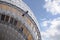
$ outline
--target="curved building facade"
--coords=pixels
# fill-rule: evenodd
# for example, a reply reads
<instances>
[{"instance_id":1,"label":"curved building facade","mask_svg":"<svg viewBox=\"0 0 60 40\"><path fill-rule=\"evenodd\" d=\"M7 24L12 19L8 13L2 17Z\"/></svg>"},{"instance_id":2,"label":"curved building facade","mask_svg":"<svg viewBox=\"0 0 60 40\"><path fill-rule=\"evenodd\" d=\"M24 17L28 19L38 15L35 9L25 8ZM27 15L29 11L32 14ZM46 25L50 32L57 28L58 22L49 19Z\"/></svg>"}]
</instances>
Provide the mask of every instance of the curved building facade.
<instances>
[{"instance_id":1,"label":"curved building facade","mask_svg":"<svg viewBox=\"0 0 60 40\"><path fill-rule=\"evenodd\" d=\"M33 13L29 7L21 0L0 0L0 40L41 40L40 29L39 31L38 23L34 15L33 14Z\"/></svg>"}]
</instances>

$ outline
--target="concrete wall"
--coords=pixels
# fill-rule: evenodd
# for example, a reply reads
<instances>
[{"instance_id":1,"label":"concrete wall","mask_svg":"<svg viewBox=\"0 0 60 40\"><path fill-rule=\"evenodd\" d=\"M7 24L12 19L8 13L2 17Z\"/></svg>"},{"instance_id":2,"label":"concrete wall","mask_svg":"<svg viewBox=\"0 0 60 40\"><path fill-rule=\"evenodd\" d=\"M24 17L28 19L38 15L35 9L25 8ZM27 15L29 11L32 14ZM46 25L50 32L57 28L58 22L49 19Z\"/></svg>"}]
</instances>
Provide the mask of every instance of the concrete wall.
<instances>
[{"instance_id":1,"label":"concrete wall","mask_svg":"<svg viewBox=\"0 0 60 40\"><path fill-rule=\"evenodd\" d=\"M24 28L25 31L23 32L27 35L28 34L29 34L30 31L30 35L28 35L28 38L29 40L33 40L31 39L34 38L34 40L40 40L41 38L41 36L37 26L33 19L27 14L23 16L21 15L25 14L25 11L21 9L16 6L9 3L3 2L1 0L0 5L0 14L8 15L8 16L12 17L21 22L22 22L23 25L25 25L25 27L28 31L27 34L26 34L26 30ZM6 1L7 1L8 0L6 0ZM19 25L19 24L18 23L18 25ZM20 24L20 26L21 26L21 25Z\"/></svg>"}]
</instances>

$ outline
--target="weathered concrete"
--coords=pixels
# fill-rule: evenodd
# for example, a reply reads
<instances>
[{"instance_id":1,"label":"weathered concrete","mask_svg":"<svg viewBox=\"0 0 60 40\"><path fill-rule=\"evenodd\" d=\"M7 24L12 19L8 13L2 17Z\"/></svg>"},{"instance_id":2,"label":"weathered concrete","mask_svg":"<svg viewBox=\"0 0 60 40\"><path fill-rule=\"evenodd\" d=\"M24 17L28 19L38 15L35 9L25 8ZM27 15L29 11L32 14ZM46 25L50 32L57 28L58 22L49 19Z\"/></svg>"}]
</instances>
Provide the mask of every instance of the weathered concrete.
<instances>
[{"instance_id":1,"label":"weathered concrete","mask_svg":"<svg viewBox=\"0 0 60 40\"><path fill-rule=\"evenodd\" d=\"M10 26L5 25L0 23L0 40L25 40L23 36L16 30Z\"/></svg>"},{"instance_id":2,"label":"weathered concrete","mask_svg":"<svg viewBox=\"0 0 60 40\"><path fill-rule=\"evenodd\" d=\"M26 30L24 30L23 34L20 35L21 38L21 35L23 36L23 39L20 40L24 40L25 37L25 40L27 40L28 39L29 40L31 39L31 40L41 40L41 35L40 35L40 31L38 26L39 26L37 21L34 15L33 15L33 13L31 10L22 0L17 0L15 1L15 0L0 0L0 13L1 15L5 15L4 18L3 22L0 23L3 23L3 26L0 26L3 27L2 31L3 30L3 32L1 32L1 37L2 39L1 40L4 40L6 35L8 37L8 35L10 36L12 36L11 40L13 40L15 38L16 39L16 37L13 38L13 34L10 35L10 33L13 33L9 30L9 28L8 28L9 26L7 27L8 28L8 30L4 29L4 26L9 24L8 23L7 24L4 23L6 22L5 20L6 20L6 16L8 16L9 18L8 21L10 22L11 20L9 21L9 19L13 18L12 22L13 22L13 20L17 20L17 22L21 22L21 24L18 23L20 26L17 26L19 28L19 27L23 27L25 29L26 28ZM14 26L11 26L12 27L11 30L12 28L15 30L16 30L16 26L15 29L13 28ZM7 31L9 31L9 33L7 34ZM7 39L6 37L6 40L8 40L10 37ZM2 34L4 37L2 37ZM13 23L11 23L13 25ZM16 34L14 34L15 36ZM26 39L26 37L28 38ZM24 17L23 14L24 14ZM16 33L16 32L13 32ZM27 12L27 11L29 11ZM22 24L22 26L21 25ZM24 33L24 32L26 32ZM26 34L28 34L26 35ZM24 36L26 36L24 37ZM3 18L3 17L2 17ZM2 21L2 20L1 20ZM17 25L17 24L16 24ZM24 26L24 27L23 27ZM19 29L18 29L19 30ZM27 30L27 31L26 31ZM19 32L18 32L19 33ZM3 34L4 34L4 35ZM30 35L30 36L29 36ZM4 38L4 39L3 38ZM12 39L13 38L13 39ZM19 38L18 39L19 39Z\"/></svg>"}]
</instances>

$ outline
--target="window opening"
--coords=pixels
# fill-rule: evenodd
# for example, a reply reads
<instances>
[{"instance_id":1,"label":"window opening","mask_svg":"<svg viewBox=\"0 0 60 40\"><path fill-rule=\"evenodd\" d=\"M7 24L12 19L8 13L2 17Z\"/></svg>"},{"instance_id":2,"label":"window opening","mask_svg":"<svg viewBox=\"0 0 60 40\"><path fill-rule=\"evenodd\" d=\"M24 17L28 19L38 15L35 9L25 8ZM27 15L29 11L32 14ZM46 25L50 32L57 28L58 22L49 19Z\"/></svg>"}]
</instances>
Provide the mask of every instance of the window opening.
<instances>
[{"instance_id":1,"label":"window opening","mask_svg":"<svg viewBox=\"0 0 60 40\"><path fill-rule=\"evenodd\" d=\"M19 32L23 33L23 29L22 26L19 30Z\"/></svg>"},{"instance_id":2,"label":"window opening","mask_svg":"<svg viewBox=\"0 0 60 40\"><path fill-rule=\"evenodd\" d=\"M17 22L18 21L14 20L14 24L16 27L17 23Z\"/></svg>"},{"instance_id":3,"label":"window opening","mask_svg":"<svg viewBox=\"0 0 60 40\"><path fill-rule=\"evenodd\" d=\"M6 16L6 17L5 21L8 22L9 18L9 16Z\"/></svg>"},{"instance_id":4,"label":"window opening","mask_svg":"<svg viewBox=\"0 0 60 40\"><path fill-rule=\"evenodd\" d=\"M4 21L5 15L1 15L1 20Z\"/></svg>"}]
</instances>

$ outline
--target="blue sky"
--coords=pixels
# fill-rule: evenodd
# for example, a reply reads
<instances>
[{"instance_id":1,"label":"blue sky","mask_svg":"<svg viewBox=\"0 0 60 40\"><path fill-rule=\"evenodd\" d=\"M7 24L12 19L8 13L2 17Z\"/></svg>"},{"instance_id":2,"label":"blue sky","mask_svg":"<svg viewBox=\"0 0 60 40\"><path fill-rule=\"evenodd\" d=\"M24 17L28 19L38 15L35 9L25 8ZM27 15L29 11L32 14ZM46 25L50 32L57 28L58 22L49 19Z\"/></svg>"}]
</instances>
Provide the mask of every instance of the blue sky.
<instances>
[{"instance_id":1,"label":"blue sky","mask_svg":"<svg viewBox=\"0 0 60 40\"><path fill-rule=\"evenodd\" d=\"M60 40L60 31L59 33L60 29L60 0L23 0L31 9L35 15L39 23L41 31L42 39L43 40Z\"/></svg>"},{"instance_id":2,"label":"blue sky","mask_svg":"<svg viewBox=\"0 0 60 40\"><path fill-rule=\"evenodd\" d=\"M43 17L48 17L44 15L46 15L45 9L43 9L44 2L42 1L44 0L24 0L25 4L26 2L27 4L31 9L35 15L37 19L39 22L40 24L40 19L45 18ZM41 4L41 2L42 2L42 3ZM42 10L43 10L43 11L42 12Z\"/></svg>"}]
</instances>

